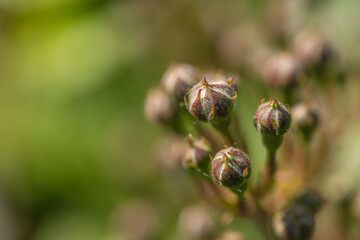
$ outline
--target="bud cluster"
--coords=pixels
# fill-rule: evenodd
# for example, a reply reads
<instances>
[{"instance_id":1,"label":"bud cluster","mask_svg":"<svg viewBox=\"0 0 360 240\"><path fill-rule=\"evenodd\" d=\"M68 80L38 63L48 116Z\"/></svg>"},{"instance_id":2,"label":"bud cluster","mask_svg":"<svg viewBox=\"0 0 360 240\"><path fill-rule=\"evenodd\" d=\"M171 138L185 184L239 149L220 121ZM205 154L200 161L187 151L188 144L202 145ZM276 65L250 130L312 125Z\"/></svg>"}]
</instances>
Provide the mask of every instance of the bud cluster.
<instances>
[{"instance_id":1,"label":"bud cluster","mask_svg":"<svg viewBox=\"0 0 360 240\"><path fill-rule=\"evenodd\" d=\"M325 90L310 82L321 75L316 73L326 69L323 65L331 55L330 47L325 40L316 35L302 35L295 42L292 52L284 50L271 56L267 54L275 51L266 51L259 64L249 72L245 71L240 86L240 78L222 71L202 70L187 64L172 64L163 76L159 86L150 90L146 99L145 114L149 121L176 126L172 128L182 143L174 145L169 141L161 145L163 154L158 154L162 164L171 161L177 162L167 169L182 165L205 199L225 208L233 214L230 219L219 225L225 229L218 228L215 223L208 224L203 218L204 214L194 211L194 215L184 212L181 218L182 232L188 232L187 237L193 239L244 239L243 234L229 233L225 228L234 216L248 216L263 226L272 218L273 233L284 240L306 240L311 238L315 224L315 216L324 202L322 197L314 190L304 188L310 185L328 153L329 139L333 137L335 131L319 131L320 141L312 141L311 137L319 122L319 114L317 109L321 109L322 118L332 116L328 109L333 103L327 99L334 93L326 94ZM264 97L256 109L249 95L262 96L266 92L279 98L271 98L266 102ZM266 150L266 161L258 161L263 146ZM257 132L261 134L262 146L251 136ZM304 137L304 144L296 144L297 137ZM318 98L313 96L316 91L323 91ZM235 106L237 100L242 100L235 112ZM309 77L304 81L299 81L305 78L305 70ZM256 82L256 77L261 77L263 81ZM251 119L250 112L256 112ZM197 221L203 225L193 225ZM314 109L314 103L320 103ZM194 223L190 218L197 219ZM255 128L250 128L253 123Z\"/></svg>"},{"instance_id":2,"label":"bud cluster","mask_svg":"<svg viewBox=\"0 0 360 240\"><path fill-rule=\"evenodd\" d=\"M229 118L231 111L233 107L233 103L237 96L237 93L233 87L231 86L232 78L231 78L226 82L221 79L209 80L208 81L205 76L203 80L194 86L193 86L188 95L184 97L185 104L190 113L197 119L201 121L213 122L217 122L222 121Z\"/></svg>"}]
</instances>

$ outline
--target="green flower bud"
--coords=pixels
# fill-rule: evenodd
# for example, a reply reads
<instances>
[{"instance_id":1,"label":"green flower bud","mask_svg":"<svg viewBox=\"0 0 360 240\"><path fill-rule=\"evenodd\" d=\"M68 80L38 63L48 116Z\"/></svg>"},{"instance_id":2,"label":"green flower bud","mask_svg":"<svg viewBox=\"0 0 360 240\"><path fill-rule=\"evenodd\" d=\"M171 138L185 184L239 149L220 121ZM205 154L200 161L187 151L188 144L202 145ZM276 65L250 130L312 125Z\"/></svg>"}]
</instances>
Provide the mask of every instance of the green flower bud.
<instances>
[{"instance_id":1,"label":"green flower bud","mask_svg":"<svg viewBox=\"0 0 360 240\"><path fill-rule=\"evenodd\" d=\"M245 183L251 174L251 166L252 166L250 157L240 149L232 147L230 147L222 150L217 153L211 163L212 169L212 176L214 180L219 184L231 188L237 188L241 185Z\"/></svg>"},{"instance_id":2,"label":"green flower bud","mask_svg":"<svg viewBox=\"0 0 360 240\"><path fill-rule=\"evenodd\" d=\"M288 131L291 123L291 114L288 106L286 106L275 98L274 98L269 101L262 104L263 100L257 110L253 118L253 122L256 129L261 133L267 135L274 136L278 136L283 134Z\"/></svg>"},{"instance_id":3,"label":"green flower bud","mask_svg":"<svg viewBox=\"0 0 360 240\"><path fill-rule=\"evenodd\" d=\"M220 81L214 81L212 80L208 81L204 77L203 81L195 85L190 91L188 95L184 97L185 104L188 110L193 116L199 120L203 121L207 121L213 123L218 123L223 121L229 119L233 107L233 103L237 95L236 91L231 85L231 78L228 82Z\"/></svg>"},{"instance_id":4,"label":"green flower bud","mask_svg":"<svg viewBox=\"0 0 360 240\"><path fill-rule=\"evenodd\" d=\"M162 79L161 83L167 93L174 95L177 99L182 100L188 89L189 89L196 83L199 76L198 70L194 67L190 65L181 63L183 64L172 64L165 73Z\"/></svg>"},{"instance_id":5,"label":"green flower bud","mask_svg":"<svg viewBox=\"0 0 360 240\"><path fill-rule=\"evenodd\" d=\"M288 53L279 53L270 58L265 64L264 73L264 78L266 82L269 86L276 87L290 87L295 86L299 79L304 75L303 70L300 64L295 57Z\"/></svg>"},{"instance_id":6,"label":"green flower bud","mask_svg":"<svg viewBox=\"0 0 360 240\"><path fill-rule=\"evenodd\" d=\"M159 88L156 88L150 89L147 95L145 103L145 115L146 119L150 122L157 123L167 123L171 121L175 114L177 109L177 106L174 99L169 95L161 88L157 87Z\"/></svg>"},{"instance_id":7,"label":"green flower bud","mask_svg":"<svg viewBox=\"0 0 360 240\"><path fill-rule=\"evenodd\" d=\"M274 214L273 221L273 228L276 235L286 240L306 240L310 238L314 229L315 221L312 213L308 209L298 205L292 207L278 212Z\"/></svg>"},{"instance_id":8,"label":"green flower bud","mask_svg":"<svg viewBox=\"0 0 360 240\"><path fill-rule=\"evenodd\" d=\"M185 152L185 156L183 162L183 166L186 168L192 168L199 169L204 173L208 173L208 171L210 163L210 159L209 154L211 154L211 148L209 142L204 138L194 140L190 138L188 140L188 146Z\"/></svg>"}]
</instances>

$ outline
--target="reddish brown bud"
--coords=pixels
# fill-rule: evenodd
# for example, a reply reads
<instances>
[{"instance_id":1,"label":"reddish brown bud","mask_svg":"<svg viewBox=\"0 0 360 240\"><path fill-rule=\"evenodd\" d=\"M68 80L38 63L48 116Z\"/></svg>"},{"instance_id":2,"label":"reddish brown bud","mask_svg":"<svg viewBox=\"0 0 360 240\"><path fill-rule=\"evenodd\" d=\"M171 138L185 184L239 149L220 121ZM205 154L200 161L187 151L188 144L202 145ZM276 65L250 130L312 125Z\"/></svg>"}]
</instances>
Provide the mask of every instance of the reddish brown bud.
<instances>
[{"instance_id":1,"label":"reddish brown bud","mask_svg":"<svg viewBox=\"0 0 360 240\"><path fill-rule=\"evenodd\" d=\"M275 98L267 102L261 104L258 108L253 118L254 125L259 132L263 134L267 134L272 136L276 136L284 134L289 129L291 122L291 114L287 106L286 106Z\"/></svg>"},{"instance_id":2,"label":"reddish brown bud","mask_svg":"<svg viewBox=\"0 0 360 240\"><path fill-rule=\"evenodd\" d=\"M208 121L214 123L220 122L230 117L230 113L233 107L233 103L237 95L236 90L230 85L232 84L222 81L216 81L208 80L204 77L203 81L195 85L190 91L188 95L184 100L187 108L192 115L196 118L202 121Z\"/></svg>"},{"instance_id":3,"label":"reddish brown bud","mask_svg":"<svg viewBox=\"0 0 360 240\"><path fill-rule=\"evenodd\" d=\"M273 227L276 234L280 237L286 240L306 240L310 238L312 234L314 227L314 223L315 225L313 214L307 209L302 206L295 206L278 212L274 215L273 220Z\"/></svg>"},{"instance_id":4,"label":"reddish brown bud","mask_svg":"<svg viewBox=\"0 0 360 240\"><path fill-rule=\"evenodd\" d=\"M159 88L152 88L154 89L150 89L147 95L145 103L145 117L146 117L148 121L156 123L165 123L169 122L174 115L177 109L176 104L174 99L166 93L163 89Z\"/></svg>"},{"instance_id":5,"label":"reddish brown bud","mask_svg":"<svg viewBox=\"0 0 360 240\"><path fill-rule=\"evenodd\" d=\"M270 58L265 64L264 73L264 78L267 84L274 87L290 87L295 85L303 74L302 68L299 62L291 54L285 53L279 53Z\"/></svg>"},{"instance_id":6,"label":"reddish brown bud","mask_svg":"<svg viewBox=\"0 0 360 240\"><path fill-rule=\"evenodd\" d=\"M196 83L199 76L198 70L194 67L190 65L186 64L172 64L165 73L162 79L162 85L168 94L174 95L177 99L182 100L188 89L189 89Z\"/></svg>"},{"instance_id":7,"label":"reddish brown bud","mask_svg":"<svg viewBox=\"0 0 360 240\"><path fill-rule=\"evenodd\" d=\"M211 154L211 148L208 142L205 138L194 140L190 138L188 140L188 146L186 150L185 155L183 162L183 166L187 168L195 168L199 169L203 172L207 173L209 168L210 163L210 159L209 154Z\"/></svg>"},{"instance_id":8,"label":"reddish brown bud","mask_svg":"<svg viewBox=\"0 0 360 240\"><path fill-rule=\"evenodd\" d=\"M222 150L217 153L211 163L212 169L212 176L214 180L221 185L231 188L236 188L245 183L251 174L251 170L252 164L249 156L241 150L233 147L229 147Z\"/></svg>"},{"instance_id":9,"label":"reddish brown bud","mask_svg":"<svg viewBox=\"0 0 360 240\"><path fill-rule=\"evenodd\" d=\"M328 41L322 36L318 33L314 31L308 31L300 34L296 39L293 47L295 56L304 66L309 67L315 67L320 65L326 62L331 56L333 54L332 49Z\"/></svg>"}]
</instances>

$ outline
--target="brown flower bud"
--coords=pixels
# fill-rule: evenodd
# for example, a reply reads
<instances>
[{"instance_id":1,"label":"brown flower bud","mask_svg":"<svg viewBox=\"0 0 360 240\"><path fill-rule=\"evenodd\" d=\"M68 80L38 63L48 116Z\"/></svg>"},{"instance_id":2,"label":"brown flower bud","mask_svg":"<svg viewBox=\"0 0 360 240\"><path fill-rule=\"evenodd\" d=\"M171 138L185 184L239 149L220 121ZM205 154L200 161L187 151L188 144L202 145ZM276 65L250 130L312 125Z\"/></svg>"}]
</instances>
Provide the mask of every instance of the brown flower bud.
<instances>
[{"instance_id":1,"label":"brown flower bud","mask_svg":"<svg viewBox=\"0 0 360 240\"><path fill-rule=\"evenodd\" d=\"M297 197L295 198L294 203L297 205L301 205L306 208L313 214L315 214L320 208L323 203L323 199L317 191L313 189L307 189Z\"/></svg>"},{"instance_id":2,"label":"brown flower bud","mask_svg":"<svg viewBox=\"0 0 360 240\"><path fill-rule=\"evenodd\" d=\"M211 154L211 148L208 141L204 138L194 140L190 138L188 140L188 146L185 152L185 156L183 160L183 166L186 168L192 168L199 169L203 172L208 173L209 166L210 164L210 159L209 154Z\"/></svg>"},{"instance_id":3,"label":"brown flower bud","mask_svg":"<svg viewBox=\"0 0 360 240\"><path fill-rule=\"evenodd\" d=\"M245 183L251 174L251 168L252 166L250 157L240 149L232 147L230 147L222 150L217 153L211 163L212 169L212 176L214 180L221 185L231 188L236 188Z\"/></svg>"},{"instance_id":4,"label":"brown flower bud","mask_svg":"<svg viewBox=\"0 0 360 240\"><path fill-rule=\"evenodd\" d=\"M264 72L264 78L266 82L269 86L278 87L291 87L295 85L303 74L302 68L300 64L295 57L288 53L278 53L272 57L265 63Z\"/></svg>"},{"instance_id":5,"label":"brown flower bud","mask_svg":"<svg viewBox=\"0 0 360 240\"><path fill-rule=\"evenodd\" d=\"M309 138L316 127L318 123L318 114L306 104L305 103L301 103L296 105L292 108L292 118L294 122L294 125L301 131L305 138Z\"/></svg>"},{"instance_id":6,"label":"brown flower bud","mask_svg":"<svg viewBox=\"0 0 360 240\"><path fill-rule=\"evenodd\" d=\"M253 118L254 125L259 132L263 134L274 136L278 136L284 134L289 129L291 122L291 114L288 106L286 106L275 98L270 100L270 101L260 104Z\"/></svg>"},{"instance_id":7,"label":"brown flower bud","mask_svg":"<svg viewBox=\"0 0 360 240\"><path fill-rule=\"evenodd\" d=\"M155 123L166 123L170 121L174 115L177 109L177 107L174 99L163 90L164 89L158 88L152 88L154 89L150 89L147 95L145 103L145 117L146 117L148 121Z\"/></svg>"},{"instance_id":8,"label":"brown flower bud","mask_svg":"<svg viewBox=\"0 0 360 240\"><path fill-rule=\"evenodd\" d=\"M188 89L189 89L196 83L199 76L198 70L194 67L190 65L181 63L183 64L172 64L165 73L162 79L161 83L164 88L169 94L174 95L177 99L182 100Z\"/></svg>"},{"instance_id":9,"label":"brown flower bud","mask_svg":"<svg viewBox=\"0 0 360 240\"><path fill-rule=\"evenodd\" d=\"M195 85L190 91L188 95L184 97L185 104L189 112L196 118L202 121L208 121L214 123L220 122L230 117L230 114L233 107L233 103L237 95L236 91L231 85L231 78L228 82L220 81L208 81L204 77L203 81Z\"/></svg>"},{"instance_id":10,"label":"brown flower bud","mask_svg":"<svg viewBox=\"0 0 360 240\"><path fill-rule=\"evenodd\" d=\"M315 67L320 65L326 62L330 58L333 53L331 46L326 40L325 38L318 33L314 31L307 31L300 34L296 39L294 43L293 50L296 57L304 66L309 67Z\"/></svg>"},{"instance_id":11,"label":"brown flower bud","mask_svg":"<svg viewBox=\"0 0 360 240\"><path fill-rule=\"evenodd\" d=\"M273 218L273 227L276 235L286 240L306 240L310 238L312 234L314 227L315 223L313 215L310 211L302 206L293 206L293 207L280 211L275 214Z\"/></svg>"}]
</instances>

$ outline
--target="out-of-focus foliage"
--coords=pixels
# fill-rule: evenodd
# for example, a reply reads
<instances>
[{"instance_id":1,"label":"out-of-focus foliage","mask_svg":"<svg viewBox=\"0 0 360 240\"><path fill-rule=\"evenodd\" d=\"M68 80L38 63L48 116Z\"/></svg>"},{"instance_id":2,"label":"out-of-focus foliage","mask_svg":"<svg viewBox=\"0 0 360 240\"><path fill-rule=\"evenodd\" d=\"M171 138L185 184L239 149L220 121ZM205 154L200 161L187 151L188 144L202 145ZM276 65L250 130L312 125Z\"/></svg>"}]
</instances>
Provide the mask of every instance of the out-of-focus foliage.
<instances>
[{"instance_id":1,"label":"out-of-focus foliage","mask_svg":"<svg viewBox=\"0 0 360 240\"><path fill-rule=\"evenodd\" d=\"M135 199L145 209L149 222L142 224L154 224L146 239L178 239L177 222L181 207L189 204L198 198L193 187L182 174L176 181L170 182L162 175L151 157L153 141L163 133L146 122L143 116L143 103L147 89L160 79L168 64L173 61L185 61L199 66L220 68L237 71L237 67L224 52L220 40L225 32L240 26L253 26L259 38L277 24L287 24L286 29L292 33L310 25L323 30L339 50L345 63L357 63L349 67L355 68L359 66L359 50L360 31L358 27L360 4L357 0L329 1L266 1L262 0L246 1L134 0L45 0L0 0L0 239L72 240L87 239L126 239L127 233L121 216ZM342 164L348 163L348 168L340 167L344 174L351 174L346 169L355 169L358 137L350 123L342 144L346 150L335 152L332 157L347 159ZM261 92L239 92L239 107L245 110L243 122L248 126L252 125L250 117L254 108L241 101L249 98L260 99ZM289 16L275 23L263 10L270 4L288 8ZM250 149L254 158L263 159L264 151L253 148L261 141L252 127L244 132L252 142ZM359 107L358 83L354 81L360 75L353 75L348 100L355 110ZM256 228L245 220L241 220L236 227L254 239L262 239ZM156 219L156 223L148 223Z\"/></svg>"}]
</instances>

